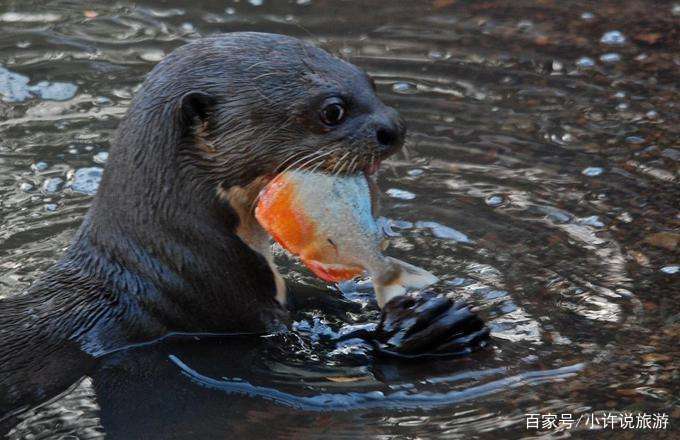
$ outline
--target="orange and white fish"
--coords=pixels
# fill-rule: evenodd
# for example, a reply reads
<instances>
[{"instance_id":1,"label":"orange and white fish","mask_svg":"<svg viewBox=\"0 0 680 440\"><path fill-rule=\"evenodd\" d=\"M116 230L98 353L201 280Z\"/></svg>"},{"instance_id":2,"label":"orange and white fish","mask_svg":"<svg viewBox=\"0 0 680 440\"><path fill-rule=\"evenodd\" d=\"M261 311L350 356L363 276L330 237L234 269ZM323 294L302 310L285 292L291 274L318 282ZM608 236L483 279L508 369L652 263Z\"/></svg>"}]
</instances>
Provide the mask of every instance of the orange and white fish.
<instances>
[{"instance_id":1,"label":"orange and white fish","mask_svg":"<svg viewBox=\"0 0 680 440\"><path fill-rule=\"evenodd\" d=\"M255 213L256 218L266 231L288 251L300 257L303 263L319 277L327 281L334 282L351 279L367 271L373 280L378 304L381 308L392 298L404 294L410 289L421 289L438 281L437 277L425 270L382 254L381 247L384 236L373 218L371 193L367 179L363 173L349 176L337 176L300 170L295 170L279 174L261 191Z\"/></svg>"}]
</instances>

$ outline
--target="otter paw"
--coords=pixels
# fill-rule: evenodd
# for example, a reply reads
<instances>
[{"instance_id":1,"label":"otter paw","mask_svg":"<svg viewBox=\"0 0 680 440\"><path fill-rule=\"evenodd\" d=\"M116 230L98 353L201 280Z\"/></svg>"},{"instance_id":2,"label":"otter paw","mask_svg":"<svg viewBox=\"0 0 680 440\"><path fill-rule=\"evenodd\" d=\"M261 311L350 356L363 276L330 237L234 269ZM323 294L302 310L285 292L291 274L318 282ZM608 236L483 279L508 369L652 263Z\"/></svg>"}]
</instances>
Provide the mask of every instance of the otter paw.
<instances>
[{"instance_id":1,"label":"otter paw","mask_svg":"<svg viewBox=\"0 0 680 440\"><path fill-rule=\"evenodd\" d=\"M488 345L490 332L481 318L474 313L465 302L456 302L446 297L429 292L425 292L418 296L399 296L388 302L383 309L380 323L374 333L372 342L378 353L388 356L404 358L463 356Z\"/></svg>"}]
</instances>

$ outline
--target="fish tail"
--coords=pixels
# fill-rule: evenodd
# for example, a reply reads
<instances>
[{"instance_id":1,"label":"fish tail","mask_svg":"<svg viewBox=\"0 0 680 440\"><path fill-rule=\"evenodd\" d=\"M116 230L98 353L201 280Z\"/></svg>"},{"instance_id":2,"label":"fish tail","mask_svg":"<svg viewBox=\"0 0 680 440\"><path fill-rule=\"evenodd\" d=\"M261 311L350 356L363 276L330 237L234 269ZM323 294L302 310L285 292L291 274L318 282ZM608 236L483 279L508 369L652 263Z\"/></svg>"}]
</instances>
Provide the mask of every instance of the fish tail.
<instances>
[{"instance_id":1,"label":"fish tail","mask_svg":"<svg viewBox=\"0 0 680 440\"><path fill-rule=\"evenodd\" d=\"M381 308L394 297L406 294L409 290L416 289L422 289L435 283L440 280L430 272L418 267L397 259L391 257L387 257L390 267L390 269L382 275L374 277L373 282L377 301L380 308Z\"/></svg>"}]
</instances>

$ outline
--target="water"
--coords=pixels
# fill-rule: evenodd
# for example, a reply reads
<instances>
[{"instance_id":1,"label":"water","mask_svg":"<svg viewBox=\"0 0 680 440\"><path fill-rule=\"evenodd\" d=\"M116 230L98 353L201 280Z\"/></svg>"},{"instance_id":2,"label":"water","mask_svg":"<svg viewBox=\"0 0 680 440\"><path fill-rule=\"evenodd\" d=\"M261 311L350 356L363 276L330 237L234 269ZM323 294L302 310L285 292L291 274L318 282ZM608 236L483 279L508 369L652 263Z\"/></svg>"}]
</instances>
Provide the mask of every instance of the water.
<instances>
[{"instance_id":1,"label":"water","mask_svg":"<svg viewBox=\"0 0 680 440\"><path fill-rule=\"evenodd\" d=\"M572 413L575 419L595 411L663 412L678 420L679 255L678 250L679 53L677 4L650 1L602 2L515 1L511 2L377 2L368 12L362 2L284 1L243 2L144 2L1 2L0 17L0 297L18 293L59 257L88 207L115 128L146 72L165 54L188 40L220 31L257 30L291 34L320 44L366 69L374 77L384 101L399 108L409 125L408 150L385 165L378 183L391 194L383 199L383 214L393 236L391 254L435 272L442 280L437 289L475 304L492 329L495 348L464 359L403 363L374 358L359 343L337 348L324 337L375 321L378 316L365 283L342 285L353 309L338 313L312 308L296 314L296 336L259 339L219 338L162 342L112 356L105 369L92 372L51 403L24 413L7 428L10 438L57 438L61 436L131 438L305 437L400 436L510 438L540 435L525 428L525 413ZM308 272L279 252L277 258L289 278L318 285ZM586 436L587 428L582 425L569 433Z\"/></svg>"}]
</instances>

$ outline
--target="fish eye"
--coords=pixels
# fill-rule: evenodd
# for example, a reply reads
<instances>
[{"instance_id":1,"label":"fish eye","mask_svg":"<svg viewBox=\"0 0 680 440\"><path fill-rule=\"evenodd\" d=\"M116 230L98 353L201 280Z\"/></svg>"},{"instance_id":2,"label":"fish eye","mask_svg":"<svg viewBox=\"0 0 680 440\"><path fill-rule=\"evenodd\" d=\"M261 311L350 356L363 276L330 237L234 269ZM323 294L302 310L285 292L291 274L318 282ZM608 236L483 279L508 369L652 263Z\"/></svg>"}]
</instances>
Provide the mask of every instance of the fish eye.
<instances>
[{"instance_id":1,"label":"fish eye","mask_svg":"<svg viewBox=\"0 0 680 440\"><path fill-rule=\"evenodd\" d=\"M340 98L336 97L325 99L320 114L320 118L323 123L330 126L338 125L343 122L346 117L347 111L344 101Z\"/></svg>"}]
</instances>

